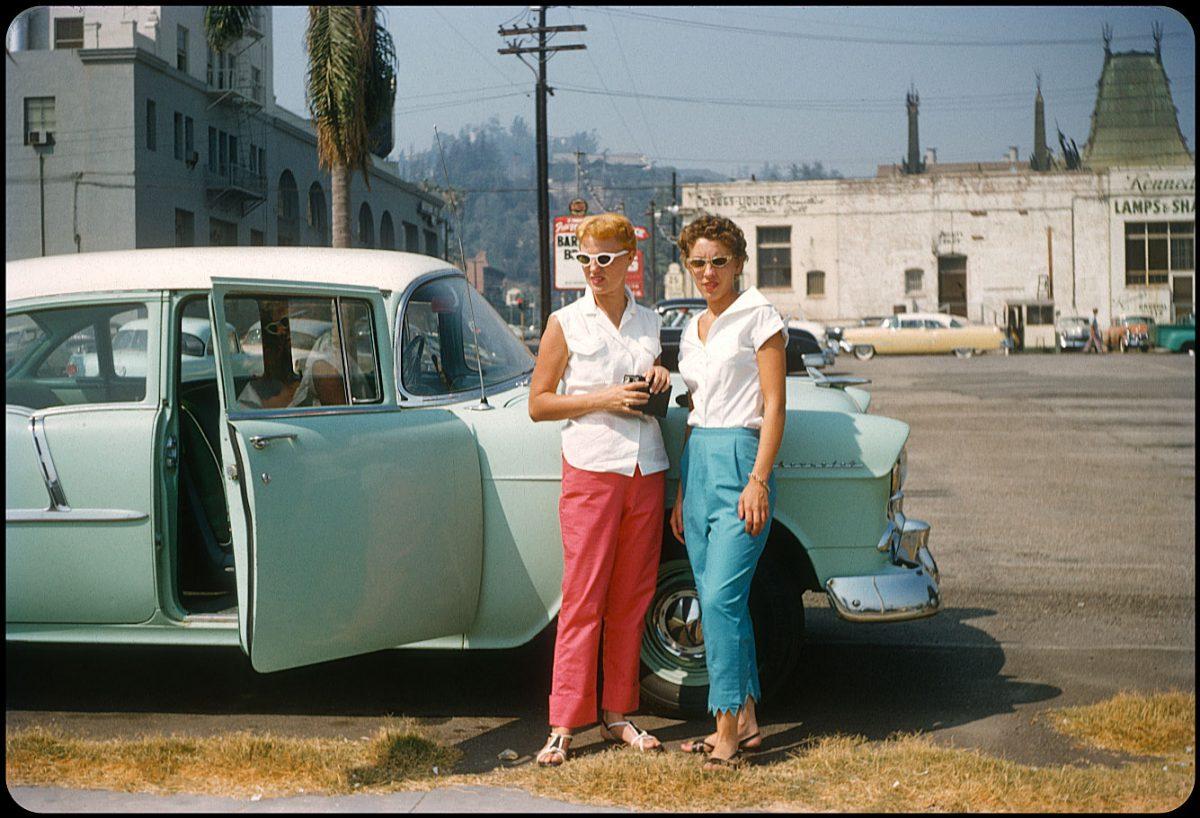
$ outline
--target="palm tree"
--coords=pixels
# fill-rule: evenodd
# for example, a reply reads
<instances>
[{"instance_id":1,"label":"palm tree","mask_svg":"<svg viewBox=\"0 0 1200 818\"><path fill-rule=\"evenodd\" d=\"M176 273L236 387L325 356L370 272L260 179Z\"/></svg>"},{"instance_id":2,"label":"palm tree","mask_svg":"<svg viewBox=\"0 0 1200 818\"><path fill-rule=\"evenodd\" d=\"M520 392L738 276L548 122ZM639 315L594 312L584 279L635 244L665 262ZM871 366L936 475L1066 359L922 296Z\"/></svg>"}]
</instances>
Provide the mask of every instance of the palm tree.
<instances>
[{"instance_id":1,"label":"palm tree","mask_svg":"<svg viewBox=\"0 0 1200 818\"><path fill-rule=\"evenodd\" d=\"M319 165L331 172L333 247L351 247L349 194L351 175L355 169L360 171L369 190L368 170L372 128L384 117L390 117L394 100L397 64L393 40L382 24L382 13L376 6L310 6L306 42L309 61L305 96L317 131Z\"/></svg>"},{"instance_id":2,"label":"palm tree","mask_svg":"<svg viewBox=\"0 0 1200 818\"><path fill-rule=\"evenodd\" d=\"M205 6L204 23L207 41L214 51L219 52L240 39L252 15L252 7L248 6Z\"/></svg>"}]
</instances>

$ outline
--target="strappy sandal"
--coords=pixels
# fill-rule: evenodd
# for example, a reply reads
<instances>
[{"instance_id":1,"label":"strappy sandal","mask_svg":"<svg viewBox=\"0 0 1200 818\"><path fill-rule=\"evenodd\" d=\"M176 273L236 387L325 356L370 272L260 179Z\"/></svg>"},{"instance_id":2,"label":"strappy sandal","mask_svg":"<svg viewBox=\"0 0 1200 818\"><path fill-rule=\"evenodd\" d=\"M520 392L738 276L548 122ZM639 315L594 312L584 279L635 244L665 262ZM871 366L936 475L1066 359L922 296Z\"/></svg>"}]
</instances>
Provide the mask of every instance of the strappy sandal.
<instances>
[{"instance_id":1,"label":"strappy sandal","mask_svg":"<svg viewBox=\"0 0 1200 818\"><path fill-rule=\"evenodd\" d=\"M680 748L682 752L697 754L701 753L706 754L711 754L715 746L704 740L694 739L681 743ZM739 741L739 752L753 753L758 751L761 746L761 741L751 746L746 743L761 737L761 732L757 731L756 732Z\"/></svg>"},{"instance_id":2,"label":"strappy sandal","mask_svg":"<svg viewBox=\"0 0 1200 818\"><path fill-rule=\"evenodd\" d=\"M633 747L640 752L657 752L663 750L661 742L648 748L644 743L648 739L659 740L646 731L639 728L630 720L619 721L609 724L601 720L601 735L608 742ZM627 743L613 728L628 726L634 729L636 735L633 741Z\"/></svg>"},{"instance_id":3,"label":"strappy sandal","mask_svg":"<svg viewBox=\"0 0 1200 818\"><path fill-rule=\"evenodd\" d=\"M551 733L548 742L536 756L536 760L539 767L557 767L564 763L569 757L569 746L572 736L567 734L557 733Z\"/></svg>"},{"instance_id":4,"label":"strappy sandal","mask_svg":"<svg viewBox=\"0 0 1200 818\"><path fill-rule=\"evenodd\" d=\"M702 770L737 770L744 766L744 762L740 750L728 759L716 757L711 755L707 758L702 766Z\"/></svg>"}]
</instances>

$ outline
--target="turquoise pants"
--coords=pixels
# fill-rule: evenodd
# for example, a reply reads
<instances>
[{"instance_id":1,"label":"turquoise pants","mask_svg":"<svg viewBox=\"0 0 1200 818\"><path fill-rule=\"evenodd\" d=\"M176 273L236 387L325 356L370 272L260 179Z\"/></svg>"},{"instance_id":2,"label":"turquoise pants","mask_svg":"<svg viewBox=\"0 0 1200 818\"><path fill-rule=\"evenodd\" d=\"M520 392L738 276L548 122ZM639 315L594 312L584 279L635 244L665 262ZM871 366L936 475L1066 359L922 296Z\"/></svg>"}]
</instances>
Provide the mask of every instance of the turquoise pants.
<instances>
[{"instance_id":1,"label":"turquoise pants","mask_svg":"<svg viewBox=\"0 0 1200 818\"><path fill-rule=\"evenodd\" d=\"M748 480L758 452L758 432L744 428L712 428L694 427L681 460L685 544L695 579L701 610L706 663L709 676L708 711L715 716L719 711L737 713L749 695L757 702L762 698L748 601L751 582L769 533L770 519L756 538L745 531L745 521L738 518L737 501ZM773 473L768 481L770 510L774 510L776 487Z\"/></svg>"}]
</instances>

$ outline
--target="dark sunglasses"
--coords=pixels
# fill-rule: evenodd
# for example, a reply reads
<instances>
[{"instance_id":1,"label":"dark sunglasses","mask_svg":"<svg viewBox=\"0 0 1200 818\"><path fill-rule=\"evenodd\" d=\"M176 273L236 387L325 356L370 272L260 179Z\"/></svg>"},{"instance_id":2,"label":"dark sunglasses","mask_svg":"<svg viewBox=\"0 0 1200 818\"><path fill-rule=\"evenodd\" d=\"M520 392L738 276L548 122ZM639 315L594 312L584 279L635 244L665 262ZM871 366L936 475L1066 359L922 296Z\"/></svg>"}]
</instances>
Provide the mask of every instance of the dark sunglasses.
<instances>
[{"instance_id":1,"label":"dark sunglasses","mask_svg":"<svg viewBox=\"0 0 1200 818\"><path fill-rule=\"evenodd\" d=\"M285 317L275 321L273 321L263 326L263 333L275 336L286 334L290 332L290 323L289 318Z\"/></svg>"},{"instance_id":2,"label":"dark sunglasses","mask_svg":"<svg viewBox=\"0 0 1200 818\"><path fill-rule=\"evenodd\" d=\"M727 265L732 258L724 256L718 256L710 259L695 257L688 258L686 261L688 267L695 271L702 271L708 263L714 268L719 269Z\"/></svg>"}]
</instances>

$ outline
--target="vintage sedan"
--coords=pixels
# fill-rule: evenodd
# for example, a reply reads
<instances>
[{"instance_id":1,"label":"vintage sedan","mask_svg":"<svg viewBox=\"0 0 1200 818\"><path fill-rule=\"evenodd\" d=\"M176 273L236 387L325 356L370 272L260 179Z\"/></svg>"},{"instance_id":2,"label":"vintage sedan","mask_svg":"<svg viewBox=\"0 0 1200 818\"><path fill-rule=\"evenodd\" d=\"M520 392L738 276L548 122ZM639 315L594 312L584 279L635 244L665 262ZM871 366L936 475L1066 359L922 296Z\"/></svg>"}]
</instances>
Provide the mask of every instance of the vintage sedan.
<instances>
[{"instance_id":1,"label":"vintage sedan","mask_svg":"<svg viewBox=\"0 0 1200 818\"><path fill-rule=\"evenodd\" d=\"M6 264L6 322L16 346L6 377L6 638L19 641L238 645L262 673L389 648L487 649L518 647L546 631L560 609L562 561L557 509L560 479L559 424L531 422L526 405L533 358L461 272L436 258L397 252L305 248L187 248L54 256ZM764 685L778 690L798 663L804 627L803 591L824 591L840 617L853 623L925 618L940 609L939 574L928 547L929 526L904 514L907 424L867 413L866 392L817 372L787 379L788 422L778 461L778 512L750 595ZM700 610L686 553L668 532L642 651L645 701L668 711L703 711L707 684ZM116 371L112 346L117 329L135 320L146 322L145 362ZM206 371L187 366L189 318L224 327ZM98 371L69 374L54 364L85 329L96 342ZM291 316L328 323L301 372L292 355ZM661 423L673 464L680 459L686 412L674 405ZM257 350L238 349L237 341L254 325L270 326ZM673 498L677 467L671 468L667 496Z\"/></svg>"},{"instance_id":2,"label":"vintage sedan","mask_svg":"<svg viewBox=\"0 0 1200 818\"><path fill-rule=\"evenodd\" d=\"M1154 318L1144 315L1120 315L1104 333L1104 342L1109 350L1118 349L1122 354L1132 349L1137 349L1143 352L1148 352L1153 344L1153 335L1155 324Z\"/></svg>"},{"instance_id":3,"label":"vintage sedan","mask_svg":"<svg viewBox=\"0 0 1200 818\"><path fill-rule=\"evenodd\" d=\"M931 354L952 353L961 358L968 358L979 352L1001 349L1010 343L1001 328L973 323L962 317L940 313L911 313L890 316L881 320L876 326L843 328L841 344L844 350L851 351L859 360L867 360L878 354Z\"/></svg>"},{"instance_id":4,"label":"vintage sedan","mask_svg":"<svg viewBox=\"0 0 1200 818\"><path fill-rule=\"evenodd\" d=\"M702 298L676 298L659 301L655 307L662 320L660 335L662 365L675 373L678 369L678 352L681 335L690 319L707 308L707 304ZM805 355L820 355L826 366L835 360L835 353L826 347L808 330L789 321L788 339L786 353L788 374L806 372Z\"/></svg>"},{"instance_id":5,"label":"vintage sedan","mask_svg":"<svg viewBox=\"0 0 1200 818\"><path fill-rule=\"evenodd\" d=\"M1157 324L1154 340L1155 345L1171 352L1194 354L1196 335L1195 314L1191 313L1183 317L1172 324Z\"/></svg>"},{"instance_id":6,"label":"vintage sedan","mask_svg":"<svg viewBox=\"0 0 1200 818\"><path fill-rule=\"evenodd\" d=\"M1061 315L1055 322L1054 326L1056 345L1056 351L1062 351L1073 350L1082 351L1085 347L1090 336L1090 320L1087 316L1071 315Z\"/></svg>"}]
</instances>

